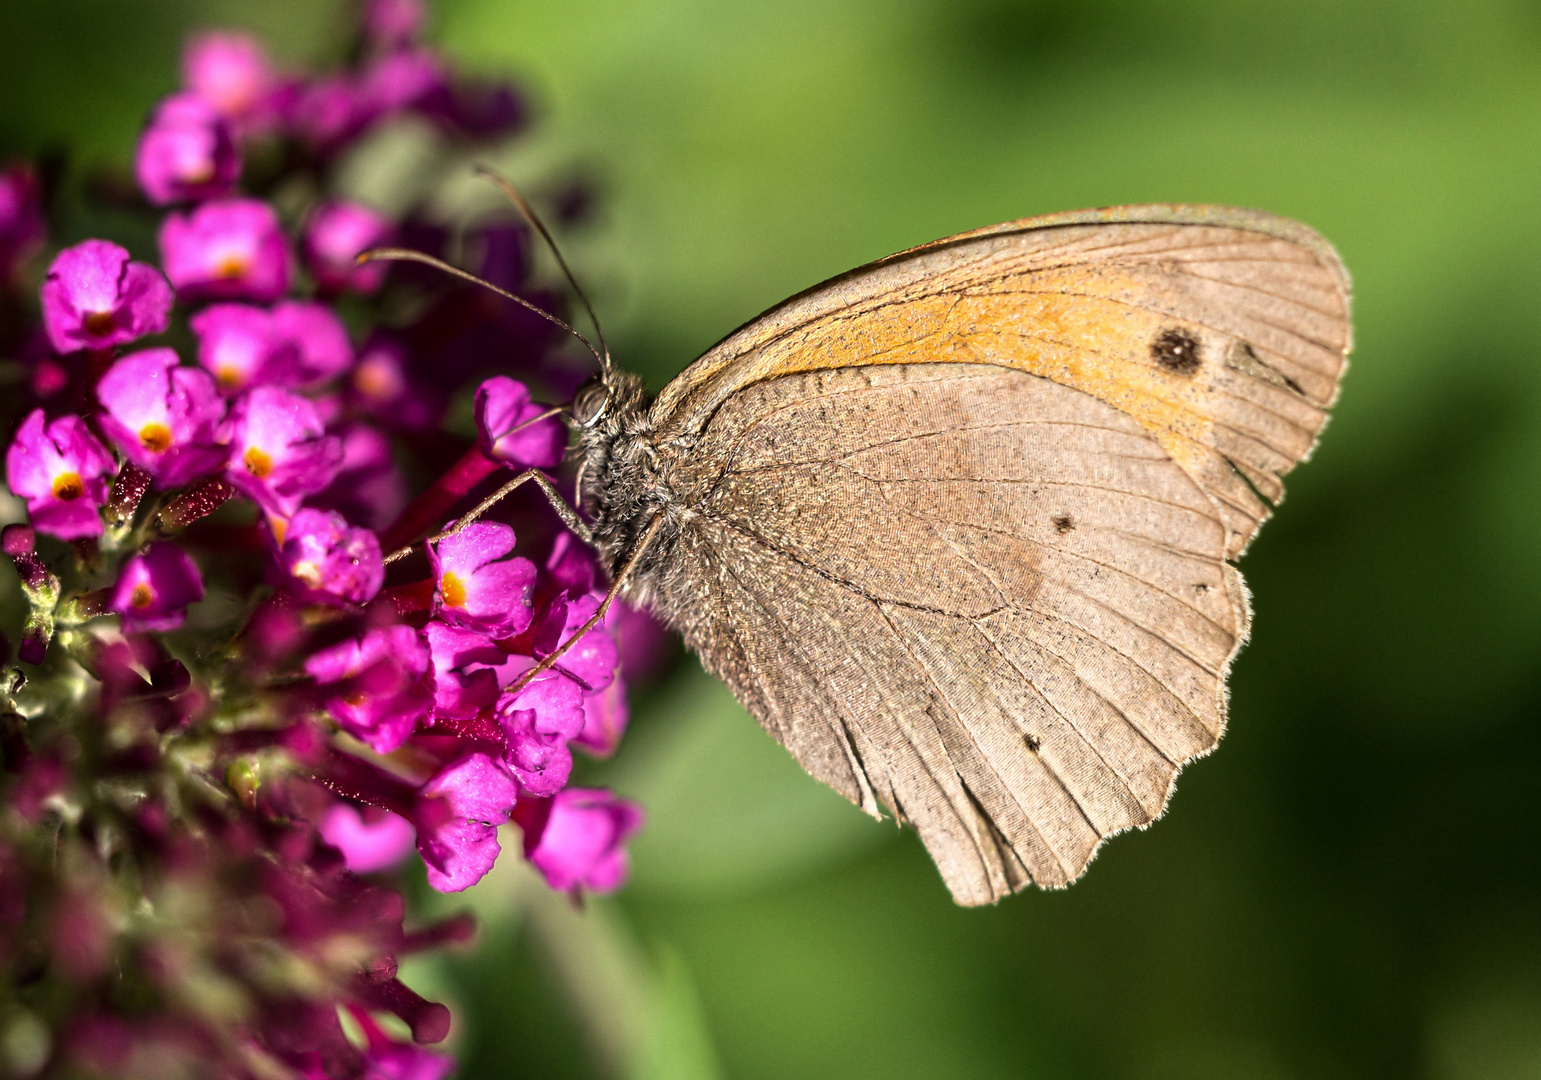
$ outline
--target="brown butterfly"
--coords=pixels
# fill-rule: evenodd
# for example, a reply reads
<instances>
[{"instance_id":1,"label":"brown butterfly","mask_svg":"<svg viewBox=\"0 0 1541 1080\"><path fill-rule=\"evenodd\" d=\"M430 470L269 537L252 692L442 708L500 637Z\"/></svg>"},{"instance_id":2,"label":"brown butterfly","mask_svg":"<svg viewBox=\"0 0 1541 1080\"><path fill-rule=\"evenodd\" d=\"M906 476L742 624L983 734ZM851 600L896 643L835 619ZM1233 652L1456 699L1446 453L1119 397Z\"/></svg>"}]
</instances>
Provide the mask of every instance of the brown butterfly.
<instances>
[{"instance_id":1,"label":"brown butterfly","mask_svg":"<svg viewBox=\"0 0 1541 1080\"><path fill-rule=\"evenodd\" d=\"M1161 816L1181 766L1213 749L1225 729L1228 668L1249 633L1250 603L1235 562L1283 494L1281 477L1310 454L1337 393L1351 341L1348 276L1331 246L1305 226L1256 211L1155 204L1062 214L997 225L905 251L819 285L762 315L715 346L649 402L637 378L605 366L569 407L591 535L618 593L657 612L805 769L869 812L915 826L959 904L987 904L1030 883L1061 887L1080 877L1104 838Z\"/></svg>"}]
</instances>

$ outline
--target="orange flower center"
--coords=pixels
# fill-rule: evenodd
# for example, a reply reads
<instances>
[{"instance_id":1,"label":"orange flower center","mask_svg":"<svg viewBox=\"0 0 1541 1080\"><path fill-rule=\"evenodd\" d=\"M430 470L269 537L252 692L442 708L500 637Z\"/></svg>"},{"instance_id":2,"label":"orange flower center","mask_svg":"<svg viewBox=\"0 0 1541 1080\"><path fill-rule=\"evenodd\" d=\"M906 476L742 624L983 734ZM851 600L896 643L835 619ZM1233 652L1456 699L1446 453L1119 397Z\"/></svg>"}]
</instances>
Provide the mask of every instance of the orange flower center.
<instances>
[{"instance_id":1,"label":"orange flower center","mask_svg":"<svg viewBox=\"0 0 1541 1080\"><path fill-rule=\"evenodd\" d=\"M354 383L359 392L366 397L377 400L390 398L397 390L397 381L392 371L384 364L370 361L366 359L355 372Z\"/></svg>"},{"instance_id":2,"label":"orange flower center","mask_svg":"<svg viewBox=\"0 0 1541 1080\"><path fill-rule=\"evenodd\" d=\"M226 279L234 279L243 277L248 271L248 261L243 255L232 254L226 256L215 265L215 272L218 277Z\"/></svg>"},{"instance_id":3,"label":"orange flower center","mask_svg":"<svg viewBox=\"0 0 1541 1080\"><path fill-rule=\"evenodd\" d=\"M467 594L465 585L454 573L448 572L442 575L440 582L440 591L444 604L449 607L462 607L465 603Z\"/></svg>"},{"instance_id":4,"label":"orange flower center","mask_svg":"<svg viewBox=\"0 0 1541 1080\"><path fill-rule=\"evenodd\" d=\"M167 449L172 444L172 435L168 428L161 424L153 422L144 426L139 433L139 438L143 447L151 452L159 453Z\"/></svg>"},{"instance_id":5,"label":"orange flower center","mask_svg":"<svg viewBox=\"0 0 1541 1080\"><path fill-rule=\"evenodd\" d=\"M147 584L141 583L133 587L130 597L130 605L136 609L143 609L150 606L154 598L153 592Z\"/></svg>"},{"instance_id":6,"label":"orange flower center","mask_svg":"<svg viewBox=\"0 0 1541 1080\"><path fill-rule=\"evenodd\" d=\"M66 472L58 475L53 479L52 486L53 493L57 499L67 502L77 499L84 493L84 487L81 478L75 472Z\"/></svg>"},{"instance_id":7,"label":"orange flower center","mask_svg":"<svg viewBox=\"0 0 1541 1080\"><path fill-rule=\"evenodd\" d=\"M100 336L111 333L115 328L115 321L113 311L93 311L86 314L83 320L84 328L91 334Z\"/></svg>"},{"instance_id":8,"label":"orange flower center","mask_svg":"<svg viewBox=\"0 0 1541 1080\"><path fill-rule=\"evenodd\" d=\"M271 458L260 448L254 446L248 448L243 457L244 463L249 473L259 479L265 478L271 473L273 466Z\"/></svg>"},{"instance_id":9,"label":"orange flower center","mask_svg":"<svg viewBox=\"0 0 1541 1080\"><path fill-rule=\"evenodd\" d=\"M237 368L228 365L220 368L216 374L217 381L225 390L237 390L244 384L244 374Z\"/></svg>"}]
</instances>

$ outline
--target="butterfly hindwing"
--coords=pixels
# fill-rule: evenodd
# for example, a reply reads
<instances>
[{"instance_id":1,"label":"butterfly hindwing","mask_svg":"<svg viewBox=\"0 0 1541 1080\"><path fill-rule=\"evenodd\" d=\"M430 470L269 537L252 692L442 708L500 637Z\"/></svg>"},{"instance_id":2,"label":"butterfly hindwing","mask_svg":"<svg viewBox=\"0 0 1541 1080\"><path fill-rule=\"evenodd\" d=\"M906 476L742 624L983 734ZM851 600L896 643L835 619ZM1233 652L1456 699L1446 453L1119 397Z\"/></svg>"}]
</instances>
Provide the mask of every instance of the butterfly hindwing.
<instances>
[{"instance_id":1,"label":"butterfly hindwing","mask_svg":"<svg viewBox=\"0 0 1541 1080\"><path fill-rule=\"evenodd\" d=\"M879 804L916 826L960 903L989 902L1031 881L1059 886L1077 878L1104 837L1159 816L1180 764L1212 747L1224 725L1223 674L1246 629L1245 604L1224 560L1225 529L1213 504L1136 422L1089 395L1028 374L989 366L937 364L849 369L781 377L748 387L720 409L696 446L698 511L673 554L704 587L676 614L692 647L807 769L871 811Z\"/></svg>"}]
</instances>

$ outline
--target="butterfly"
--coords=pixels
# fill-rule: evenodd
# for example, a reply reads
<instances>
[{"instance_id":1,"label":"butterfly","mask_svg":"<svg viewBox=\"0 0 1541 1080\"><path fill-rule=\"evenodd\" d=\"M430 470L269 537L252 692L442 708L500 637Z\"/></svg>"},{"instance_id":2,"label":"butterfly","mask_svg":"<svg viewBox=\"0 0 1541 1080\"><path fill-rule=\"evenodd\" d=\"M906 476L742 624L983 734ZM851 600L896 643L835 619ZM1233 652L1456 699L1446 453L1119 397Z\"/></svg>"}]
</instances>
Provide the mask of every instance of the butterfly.
<instances>
[{"instance_id":1,"label":"butterfly","mask_svg":"<svg viewBox=\"0 0 1541 1080\"><path fill-rule=\"evenodd\" d=\"M576 439L585 532L612 577L612 593L654 610L804 769L877 818L887 815L916 829L958 904L987 904L1031 884L1059 888L1079 879L1104 839L1162 816L1182 766L1214 749L1226 727L1228 670L1250 631L1250 596L1235 563L1284 494L1282 476L1310 455L1336 397L1351 343L1349 278L1332 246L1305 226L1265 213L1214 206L1144 205L1060 214L1001 224L910 249L825 282L768 311L722 340L649 401L639 380L607 363L565 410Z\"/></svg>"}]
</instances>

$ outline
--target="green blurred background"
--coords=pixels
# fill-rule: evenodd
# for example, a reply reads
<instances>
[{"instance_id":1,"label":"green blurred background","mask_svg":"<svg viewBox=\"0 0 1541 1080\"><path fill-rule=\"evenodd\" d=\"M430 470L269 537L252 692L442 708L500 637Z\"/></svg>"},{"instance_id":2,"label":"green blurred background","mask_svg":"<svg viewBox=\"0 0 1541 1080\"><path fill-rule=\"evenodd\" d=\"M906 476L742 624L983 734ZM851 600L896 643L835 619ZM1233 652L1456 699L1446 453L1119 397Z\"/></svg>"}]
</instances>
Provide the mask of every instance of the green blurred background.
<instances>
[{"instance_id":1,"label":"green blurred background","mask_svg":"<svg viewBox=\"0 0 1541 1080\"><path fill-rule=\"evenodd\" d=\"M521 180L577 166L599 180L602 217L571 241L623 362L659 385L725 332L786 295L853 265L938 236L1028 214L1125 201L1216 201L1261 207L1308 221L1335 242L1355 277L1358 345L1334 424L1243 566L1256 596L1256 632L1235 670L1231 728L1219 753L1186 772L1168 817L1148 833L1116 839L1070 891L1022 895L982 912L956 909L914 837L870 821L804 776L691 661L640 702L634 731L617 760L589 774L645 801L651 816L627 891L578 915L542 896L509 860L469 897L489 922L481 950L418 972L459 1006L464 1076L819 1077L1400 1078L1511 1080L1541 1075L1541 557L1541 7L1533 0L789 0L767 5L704 0L441 0L433 36L468 68L522 77L541 111L540 129L503 163ZM126 160L143 113L173 84L180 36L189 25L250 25L290 60L327 55L339 42L339 10L318 0L5 0L0 8L0 149L7 155L67 143L89 160Z\"/></svg>"}]
</instances>

